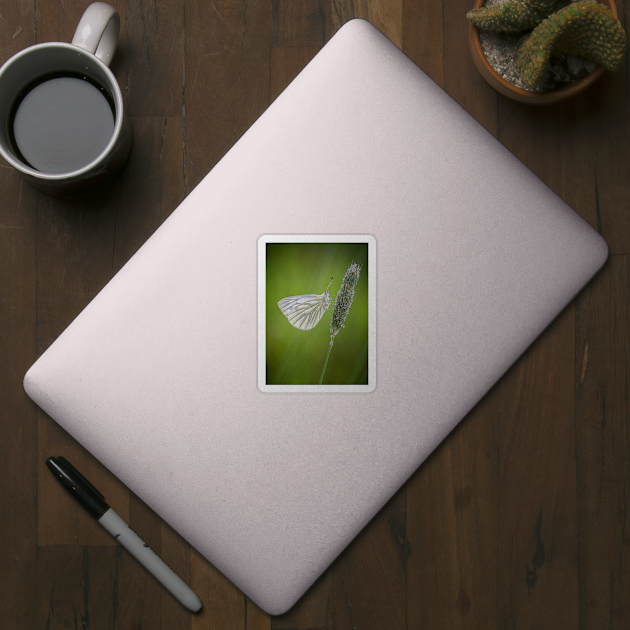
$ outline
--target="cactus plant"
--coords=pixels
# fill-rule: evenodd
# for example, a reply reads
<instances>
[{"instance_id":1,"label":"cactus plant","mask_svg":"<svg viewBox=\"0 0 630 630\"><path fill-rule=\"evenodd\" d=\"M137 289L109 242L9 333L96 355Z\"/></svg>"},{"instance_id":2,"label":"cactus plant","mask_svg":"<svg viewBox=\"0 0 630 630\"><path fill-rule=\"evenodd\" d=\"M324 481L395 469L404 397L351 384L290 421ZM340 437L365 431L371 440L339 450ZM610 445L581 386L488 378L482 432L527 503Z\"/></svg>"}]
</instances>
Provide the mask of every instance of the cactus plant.
<instances>
[{"instance_id":1,"label":"cactus plant","mask_svg":"<svg viewBox=\"0 0 630 630\"><path fill-rule=\"evenodd\" d=\"M533 28L556 10L567 4L568 0L506 0L505 2L469 11L466 16L474 25L483 30L512 33L519 32Z\"/></svg>"},{"instance_id":2,"label":"cactus plant","mask_svg":"<svg viewBox=\"0 0 630 630\"><path fill-rule=\"evenodd\" d=\"M517 60L517 68L523 79L528 85L534 85L544 76L551 56L555 53L564 53L599 63L609 70L614 70L622 61L625 51L627 40L625 32L614 14L607 8L595 2L585 0L568 5L541 22L524 41L519 50Z\"/></svg>"}]
</instances>

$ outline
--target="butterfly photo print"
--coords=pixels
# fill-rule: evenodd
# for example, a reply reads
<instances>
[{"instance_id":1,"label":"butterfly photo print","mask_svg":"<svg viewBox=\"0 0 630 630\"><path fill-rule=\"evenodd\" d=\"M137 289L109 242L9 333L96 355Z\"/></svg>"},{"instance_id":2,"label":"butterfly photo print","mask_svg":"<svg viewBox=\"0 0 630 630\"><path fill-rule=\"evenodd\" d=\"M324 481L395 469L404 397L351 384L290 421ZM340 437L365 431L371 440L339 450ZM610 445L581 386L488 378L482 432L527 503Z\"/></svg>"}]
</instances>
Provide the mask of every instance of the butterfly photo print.
<instances>
[{"instance_id":1,"label":"butterfly photo print","mask_svg":"<svg viewBox=\"0 0 630 630\"><path fill-rule=\"evenodd\" d=\"M375 382L375 306L374 275L375 239L365 235L281 235L272 236L266 235L259 240L259 387L263 391L373 391Z\"/></svg>"}]
</instances>

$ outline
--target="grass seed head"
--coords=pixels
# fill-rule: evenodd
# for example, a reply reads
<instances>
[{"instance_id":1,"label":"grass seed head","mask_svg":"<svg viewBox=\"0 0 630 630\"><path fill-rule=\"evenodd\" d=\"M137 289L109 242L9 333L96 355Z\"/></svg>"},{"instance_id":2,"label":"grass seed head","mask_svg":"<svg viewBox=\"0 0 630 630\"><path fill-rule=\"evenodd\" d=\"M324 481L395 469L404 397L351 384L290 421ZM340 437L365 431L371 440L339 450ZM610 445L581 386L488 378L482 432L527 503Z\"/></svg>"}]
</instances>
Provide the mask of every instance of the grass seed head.
<instances>
[{"instance_id":1,"label":"grass seed head","mask_svg":"<svg viewBox=\"0 0 630 630\"><path fill-rule=\"evenodd\" d=\"M360 277L361 265L353 262L348 268L345 274L339 291L336 297L330 327L331 337L336 336L343 326L353 301L354 291Z\"/></svg>"}]
</instances>

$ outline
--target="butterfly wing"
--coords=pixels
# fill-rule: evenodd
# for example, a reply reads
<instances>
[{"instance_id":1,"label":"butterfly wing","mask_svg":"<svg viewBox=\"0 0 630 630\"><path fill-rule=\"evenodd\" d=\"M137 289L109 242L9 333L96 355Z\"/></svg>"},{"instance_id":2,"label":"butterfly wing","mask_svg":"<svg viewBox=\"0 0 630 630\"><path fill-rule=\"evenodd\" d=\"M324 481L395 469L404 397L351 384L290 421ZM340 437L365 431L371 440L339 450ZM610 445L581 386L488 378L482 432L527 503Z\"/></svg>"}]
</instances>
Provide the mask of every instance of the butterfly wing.
<instances>
[{"instance_id":1,"label":"butterfly wing","mask_svg":"<svg viewBox=\"0 0 630 630\"><path fill-rule=\"evenodd\" d=\"M278 305L281 311L287 318L291 325L301 330L309 330L315 327L321 319L329 304L330 300L326 293L321 295L312 294L308 294L286 297L279 301Z\"/></svg>"}]
</instances>

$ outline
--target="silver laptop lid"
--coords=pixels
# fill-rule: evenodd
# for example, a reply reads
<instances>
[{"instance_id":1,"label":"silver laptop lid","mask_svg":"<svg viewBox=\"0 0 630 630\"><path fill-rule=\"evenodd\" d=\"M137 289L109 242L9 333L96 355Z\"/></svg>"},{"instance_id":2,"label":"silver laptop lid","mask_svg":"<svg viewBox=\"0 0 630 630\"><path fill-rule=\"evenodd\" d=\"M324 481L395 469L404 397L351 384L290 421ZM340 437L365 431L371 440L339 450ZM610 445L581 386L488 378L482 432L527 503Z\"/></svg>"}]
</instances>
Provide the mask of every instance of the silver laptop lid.
<instances>
[{"instance_id":1,"label":"silver laptop lid","mask_svg":"<svg viewBox=\"0 0 630 630\"><path fill-rule=\"evenodd\" d=\"M605 262L608 250L603 239L368 22L356 20L345 25L245 135L25 375L25 388L30 397L262 608L273 615L288 609ZM307 331L295 327L276 305L281 298L306 295L313 313L332 274L331 297L352 264L362 265L348 319L334 339L326 370L329 388L317 384L330 343L330 313ZM274 370L288 355L294 363L313 364L315 374L296 384L297 368ZM318 245L319 255L292 254L310 245Z\"/></svg>"}]
</instances>

